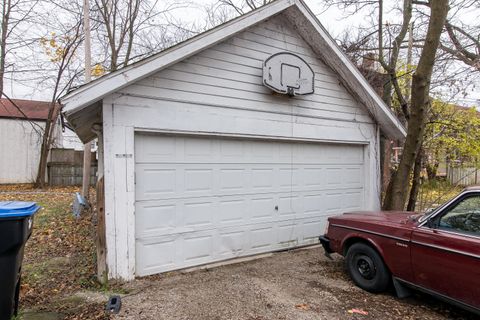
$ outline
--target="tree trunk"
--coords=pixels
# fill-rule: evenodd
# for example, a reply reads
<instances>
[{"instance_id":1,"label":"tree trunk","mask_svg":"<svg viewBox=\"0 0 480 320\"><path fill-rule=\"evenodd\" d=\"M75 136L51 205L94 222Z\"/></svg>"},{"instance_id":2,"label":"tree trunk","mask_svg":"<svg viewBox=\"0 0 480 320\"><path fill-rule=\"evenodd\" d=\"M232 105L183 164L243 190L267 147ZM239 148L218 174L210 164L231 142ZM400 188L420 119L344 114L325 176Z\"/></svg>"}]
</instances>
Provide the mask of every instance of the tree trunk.
<instances>
[{"instance_id":1,"label":"tree trunk","mask_svg":"<svg viewBox=\"0 0 480 320\"><path fill-rule=\"evenodd\" d=\"M9 21L11 8L11 0L3 0L2 11L1 31L0 40L0 99L3 95L3 86L4 82L5 64L6 50Z\"/></svg>"},{"instance_id":2,"label":"tree trunk","mask_svg":"<svg viewBox=\"0 0 480 320\"><path fill-rule=\"evenodd\" d=\"M386 193L391 178L392 172L391 164L392 148L391 141L387 137L381 136L380 148L381 152L380 156L381 168L381 173L382 177L381 181L381 185L382 201Z\"/></svg>"},{"instance_id":3,"label":"tree trunk","mask_svg":"<svg viewBox=\"0 0 480 320\"><path fill-rule=\"evenodd\" d=\"M34 184L35 188L39 188L43 189L46 185L46 173L48 157L49 152L53 141L52 141L56 123L58 116L59 111L59 106L52 100L48 116L46 122L42 140L42 143L40 151L40 158L38 170L36 180Z\"/></svg>"},{"instance_id":4,"label":"tree trunk","mask_svg":"<svg viewBox=\"0 0 480 320\"><path fill-rule=\"evenodd\" d=\"M389 76L389 78L388 82L385 83L383 87L382 99L388 107L391 107L392 105L392 85Z\"/></svg>"},{"instance_id":5,"label":"tree trunk","mask_svg":"<svg viewBox=\"0 0 480 320\"><path fill-rule=\"evenodd\" d=\"M417 68L413 76L412 85L411 109L408 124L407 135L398 169L391 181L389 188L390 192L386 195L384 203L384 209L389 210L404 210L410 178L410 174L418 152L422 143L425 125L426 109L430 102L429 97L430 82L435 59L436 52L439 45L441 35L448 11L448 0L429 1L431 10L430 19L424 46L419 61Z\"/></svg>"},{"instance_id":6,"label":"tree trunk","mask_svg":"<svg viewBox=\"0 0 480 320\"><path fill-rule=\"evenodd\" d=\"M436 177L438 170L438 168L439 164L437 160L434 160L434 163L427 163L426 168L427 172L427 176L428 180L434 180Z\"/></svg>"},{"instance_id":7,"label":"tree trunk","mask_svg":"<svg viewBox=\"0 0 480 320\"><path fill-rule=\"evenodd\" d=\"M417 199L418 194L420 186L420 178L422 166L423 155L423 151L421 148L418 153L415 161L411 188L408 202L407 207L407 211L415 211L415 210Z\"/></svg>"}]
</instances>

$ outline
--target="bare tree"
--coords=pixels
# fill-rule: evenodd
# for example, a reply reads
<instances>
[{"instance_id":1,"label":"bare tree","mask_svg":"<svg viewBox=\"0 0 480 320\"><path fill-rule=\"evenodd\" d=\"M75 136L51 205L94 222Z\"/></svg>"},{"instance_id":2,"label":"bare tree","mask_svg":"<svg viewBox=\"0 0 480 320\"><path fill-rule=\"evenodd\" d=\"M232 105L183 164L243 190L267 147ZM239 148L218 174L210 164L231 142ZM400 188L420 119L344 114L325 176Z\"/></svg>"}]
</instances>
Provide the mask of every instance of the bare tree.
<instances>
[{"instance_id":1,"label":"bare tree","mask_svg":"<svg viewBox=\"0 0 480 320\"><path fill-rule=\"evenodd\" d=\"M379 52L379 62L390 77L390 81L384 86L383 99L388 106L392 107L392 86L394 89L397 97L400 103L401 109L406 120L409 118L408 105L408 98L405 98L398 82L397 73L397 68L401 45L404 41L411 22L412 14L412 0L404 0L403 5L403 11L402 9L403 16L401 25L397 35L394 39L391 46L390 55L388 62L385 59L383 47L384 46L383 41L383 0L379 0L379 26L378 30Z\"/></svg>"},{"instance_id":2,"label":"bare tree","mask_svg":"<svg viewBox=\"0 0 480 320\"><path fill-rule=\"evenodd\" d=\"M0 39L0 97L4 91L4 77L8 67L7 62L7 56L12 49L16 49L24 45L32 40L25 37L19 37L15 32L21 23L27 23L32 15L34 14L34 10L40 0L29 1L23 0L3 0L2 3Z\"/></svg>"},{"instance_id":3,"label":"bare tree","mask_svg":"<svg viewBox=\"0 0 480 320\"><path fill-rule=\"evenodd\" d=\"M135 34L134 30L139 14L141 0L120 1L118 0L113 1L103 0L95 0L96 8L99 14L99 20L102 26L105 30L108 43L110 60L109 68L110 72L116 70L119 64L120 53L124 53L123 64L127 64L130 58L133 43Z\"/></svg>"},{"instance_id":4,"label":"bare tree","mask_svg":"<svg viewBox=\"0 0 480 320\"><path fill-rule=\"evenodd\" d=\"M98 24L97 35L100 44L105 42L106 46L102 49L108 61L108 71L113 71L120 67L126 66L131 62L144 56L152 53L152 50L165 48L163 41L167 39L161 36L167 33L168 29L165 25L166 15L173 10L184 7L188 4L188 0L181 0L168 3L164 6L160 8L160 0L94 0L94 6L91 11L92 13L92 20ZM154 40L154 45L148 38L161 39L160 43Z\"/></svg>"},{"instance_id":5,"label":"bare tree","mask_svg":"<svg viewBox=\"0 0 480 320\"><path fill-rule=\"evenodd\" d=\"M273 1L274 0L218 0L218 4L221 6L225 6L234 9L238 15L242 15L248 12L249 11L254 10L261 6L265 5Z\"/></svg>"},{"instance_id":6,"label":"bare tree","mask_svg":"<svg viewBox=\"0 0 480 320\"><path fill-rule=\"evenodd\" d=\"M388 77L388 81L383 86L382 98L388 107L394 107L392 103L392 99L395 93L397 101L399 101L401 107L399 111L405 119L408 118L408 98L404 94L398 80L398 68L401 50L405 47L405 39L411 24L413 7L412 0L404 0L401 6L390 10L398 11L401 18L400 23L385 22L384 14L385 12L384 0L325 0L326 6L336 6L344 10L349 15L367 15L372 24L366 27L360 27L355 30L351 29L343 33L343 39L340 40L340 45L351 59L357 64L362 59L373 59L379 63Z\"/></svg>"},{"instance_id":7,"label":"bare tree","mask_svg":"<svg viewBox=\"0 0 480 320\"><path fill-rule=\"evenodd\" d=\"M66 90L71 87L80 72L78 68L72 72L71 68L76 57L77 51L83 40L81 12L81 7L76 3L72 3L74 7L68 10L72 17L73 24L68 22L60 26L65 30L61 35L53 34L50 39L42 38L42 44L50 60L49 62L55 66L55 72L53 77L48 79L53 81L53 88L48 115L43 133L38 171L35 183L35 187L44 188L46 183L46 173L48 156L55 137L55 132L61 108L57 101L60 96L64 94ZM57 5L67 5L64 3L58 3ZM65 74L69 77L64 78Z\"/></svg>"},{"instance_id":8,"label":"bare tree","mask_svg":"<svg viewBox=\"0 0 480 320\"><path fill-rule=\"evenodd\" d=\"M441 49L452 56L452 57L461 61L467 65L472 67L480 71L480 30L478 26L474 28L467 26L454 26L451 22L447 21L445 28L449 37L450 43L445 42L441 44Z\"/></svg>"},{"instance_id":9,"label":"bare tree","mask_svg":"<svg viewBox=\"0 0 480 320\"><path fill-rule=\"evenodd\" d=\"M6 49L8 30L11 10L12 10L12 5L11 0L4 0L2 6L2 19L1 24L0 47L0 94L4 93L3 92L3 82L5 69L5 65Z\"/></svg>"},{"instance_id":10,"label":"bare tree","mask_svg":"<svg viewBox=\"0 0 480 320\"><path fill-rule=\"evenodd\" d=\"M351 58L357 61L376 54L375 60L381 65L383 72L388 75L388 81L384 82L382 99L392 108L406 125L411 126L410 118L414 107L410 97L411 75L415 70L414 64L418 65L425 48L431 19L433 1L425 0L405 0L397 3L385 0L326 0L327 5L334 5L344 10L347 15L366 15L371 22L370 26L357 28L357 32L348 32L340 42ZM472 0L450 0L448 4L451 9L440 37L439 49L436 54L428 86L429 94L434 95L432 88L447 101L466 93L466 89L474 83L475 77L471 71L478 70L479 34L479 27L466 24L463 18L466 11L480 8L478 1ZM409 173L401 172L391 180L384 201L384 208L392 208L392 189L395 178L398 188L398 179L407 179L401 183L405 187L402 191L403 195L409 194L409 209L413 209L418 188L420 168L415 166L422 166L420 146L414 151L419 157L404 156L402 166L407 166ZM386 9L389 14L400 12L401 19L394 19L388 22L382 17ZM411 144L405 144L405 152L411 153ZM424 117L424 113L415 111L415 117ZM407 34L411 34L408 43L405 39ZM403 209L397 202L396 207ZM388 2L388 9L383 8ZM404 163L409 158L410 164ZM408 188L411 180L412 187ZM418 137L419 141L424 137Z\"/></svg>"}]
</instances>

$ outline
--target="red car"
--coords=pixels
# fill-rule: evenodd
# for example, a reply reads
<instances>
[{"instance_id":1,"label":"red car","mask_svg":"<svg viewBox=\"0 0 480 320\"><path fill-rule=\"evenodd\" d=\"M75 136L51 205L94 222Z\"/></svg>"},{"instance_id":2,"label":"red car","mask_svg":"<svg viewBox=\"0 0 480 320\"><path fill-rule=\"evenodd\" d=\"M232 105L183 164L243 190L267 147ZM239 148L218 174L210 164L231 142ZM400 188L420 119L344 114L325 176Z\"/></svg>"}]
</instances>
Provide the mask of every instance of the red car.
<instances>
[{"instance_id":1,"label":"red car","mask_svg":"<svg viewBox=\"0 0 480 320\"><path fill-rule=\"evenodd\" d=\"M399 298L407 296L410 288L418 289L460 306L480 315L480 187L472 187L465 190L453 199L431 212L424 215L414 214L410 212L353 212L329 218L327 233L319 238L327 256L334 252L344 256L347 269L355 284L365 290L376 293L385 291L392 282Z\"/></svg>"}]
</instances>

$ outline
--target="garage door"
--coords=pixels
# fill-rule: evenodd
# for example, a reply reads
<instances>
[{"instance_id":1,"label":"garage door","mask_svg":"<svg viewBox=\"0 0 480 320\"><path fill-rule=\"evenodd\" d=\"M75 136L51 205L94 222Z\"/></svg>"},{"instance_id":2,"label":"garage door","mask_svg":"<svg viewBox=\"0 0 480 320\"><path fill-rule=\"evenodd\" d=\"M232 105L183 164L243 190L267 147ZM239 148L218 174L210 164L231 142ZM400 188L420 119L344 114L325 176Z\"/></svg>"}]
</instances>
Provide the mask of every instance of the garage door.
<instances>
[{"instance_id":1,"label":"garage door","mask_svg":"<svg viewBox=\"0 0 480 320\"><path fill-rule=\"evenodd\" d=\"M225 139L208 137L197 138L176 136L137 134L135 140L136 184L136 275L146 275L233 258L315 243L318 237L324 230L327 216L347 210L361 209L364 199L364 173L363 146Z\"/></svg>"}]
</instances>

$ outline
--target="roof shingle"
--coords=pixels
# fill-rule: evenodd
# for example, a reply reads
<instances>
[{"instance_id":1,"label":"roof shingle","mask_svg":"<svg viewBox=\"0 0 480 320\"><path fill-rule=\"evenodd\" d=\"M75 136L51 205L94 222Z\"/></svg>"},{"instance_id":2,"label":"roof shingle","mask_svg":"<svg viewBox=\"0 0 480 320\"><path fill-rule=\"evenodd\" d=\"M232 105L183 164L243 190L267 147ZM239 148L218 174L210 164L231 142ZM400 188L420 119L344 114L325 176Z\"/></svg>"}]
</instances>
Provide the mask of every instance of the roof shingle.
<instances>
[{"instance_id":1,"label":"roof shingle","mask_svg":"<svg viewBox=\"0 0 480 320\"><path fill-rule=\"evenodd\" d=\"M49 108L51 103L47 101L26 100L20 99L12 99L15 105L7 99L2 98L0 101L0 118L10 118L19 119L38 120L45 121L48 117Z\"/></svg>"}]
</instances>

